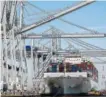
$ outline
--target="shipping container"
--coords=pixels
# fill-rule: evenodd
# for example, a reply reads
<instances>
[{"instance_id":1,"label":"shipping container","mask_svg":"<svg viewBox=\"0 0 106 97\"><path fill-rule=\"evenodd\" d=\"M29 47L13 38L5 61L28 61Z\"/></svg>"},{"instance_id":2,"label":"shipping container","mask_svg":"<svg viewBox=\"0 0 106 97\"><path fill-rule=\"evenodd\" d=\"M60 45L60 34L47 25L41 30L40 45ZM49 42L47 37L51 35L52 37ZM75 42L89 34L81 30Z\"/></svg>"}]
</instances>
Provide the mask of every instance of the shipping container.
<instances>
[{"instance_id":1,"label":"shipping container","mask_svg":"<svg viewBox=\"0 0 106 97\"><path fill-rule=\"evenodd\" d=\"M89 61L90 62L82 62L78 64L73 64L68 62L66 63L67 62L63 63L58 63L54 62L56 63L52 62L50 63L49 66L49 70L47 71L52 72L78 72L76 71L83 72L90 72L90 74L95 75L97 76L95 77L98 77L97 73L97 69L95 68L94 68L93 64Z\"/></svg>"},{"instance_id":2,"label":"shipping container","mask_svg":"<svg viewBox=\"0 0 106 97\"><path fill-rule=\"evenodd\" d=\"M81 71L86 71L87 69L87 63L86 62L82 62L80 65L80 68L83 70Z\"/></svg>"},{"instance_id":3,"label":"shipping container","mask_svg":"<svg viewBox=\"0 0 106 97\"><path fill-rule=\"evenodd\" d=\"M31 56L31 46L28 45L25 47L26 51L26 56L30 58Z\"/></svg>"},{"instance_id":4,"label":"shipping container","mask_svg":"<svg viewBox=\"0 0 106 97\"><path fill-rule=\"evenodd\" d=\"M67 63L65 64L66 66L65 65L66 72L69 72L70 64L71 63Z\"/></svg>"},{"instance_id":5,"label":"shipping container","mask_svg":"<svg viewBox=\"0 0 106 97\"><path fill-rule=\"evenodd\" d=\"M57 72L57 65L52 65L52 72Z\"/></svg>"},{"instance_id":6,"label":"shipping container","mask_svg":"<svg viewBox=\"0 0 106 97\"><path fill-rule=\"evenodd\" d=\"M72 68L72 65L69 65L68 72L71 72Z\"/></svg>"},{"instance_id":7,"label":"shipping container","mask_svg":"<svg viewBox=\"0 0 106 97\"><path fill-rule=\"evenodd\" d=\"M78 66L76 65L72 65L71 71L73 72L77 72L78 70Z\"/></svg>"},{"instance_id":8,"label":"shipping container","mask_svg":"<svg viewBox=\"0 0 106 97\"><path fill-rule=\"evenodd\" d=\"M64 72L64 65L63 64L59 64L59 72Z\"/></svg>"},{"instance_id":9,"label":"shipping container","mask_svg":"<svg viewBox=\"0 0 106 97\"><path fill-rule=\"evenodd\" d=\"M31 51L31 46L27 45L26 47L26 51Z\"/></svg>"}]
</instances>

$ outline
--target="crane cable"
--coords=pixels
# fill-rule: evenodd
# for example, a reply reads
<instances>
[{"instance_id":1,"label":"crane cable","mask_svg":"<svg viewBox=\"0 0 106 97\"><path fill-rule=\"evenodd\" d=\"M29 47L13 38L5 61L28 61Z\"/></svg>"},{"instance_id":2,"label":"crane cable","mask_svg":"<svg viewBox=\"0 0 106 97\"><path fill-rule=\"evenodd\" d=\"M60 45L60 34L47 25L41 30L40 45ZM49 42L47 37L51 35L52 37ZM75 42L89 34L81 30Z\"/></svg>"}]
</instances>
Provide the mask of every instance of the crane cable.
<instances>
[{"instance_id":1,"label":"crane cable","mask_svg":"<svg viewBox=\"0 0 106 97\"><path fill-rule=\"evenodd\" d=\"M82 29L96 34L100 32L93 30L87 28L73 23L69 21L67 21L61 18L62 19L58 19L66 23L77 27Z\"/></svg>"},{"instance_id":2,"label":"crane cable","mask_svg":"<svg viewBox=\"0 0 106 97\"><path fill-rule=\"evenodd\" d=\"M61 19L64 22L69 24L83 29L91 32L96 34L96 33L100 33L96 31L81 26L65 20L67 20ZM77 41L83 44L85 44L87 46L89 45L91 48L96 48L96 49L104 49L96 46L85 42L79 39L75 39ZM74 38L73 39L74 39Z\"/></svg>"},{"instance_id":3,"label":"crane cable","mask_svg":"<svg viewBox=\"0 0 106 97\"><path fill-rule=\"evenodd\" d=\"M99 49L103 50L103 48L98 47L88 43L83 41L79 39L73 39L75 38L71 39L74 40L84 45L93 49Z\"/></svg>"},{"instance_id":4,"label":"crane cable","mask_svg":"<svg viewBox=\"0 0 106 97\"><path fill-rule=\"evenodd\" d=\"M91 32L96 34L100 32L93 30L87 28L73 23L65 20L61 18L58 18L58 20L60 20L64 22L77 27ZM27 3L39 10L45 14L48 14L49 16L50 12L48 12L41 8L32 4L28 2Z\"/></svg>"},{"instance_id":5,"label":"crane cable","mask_svg":"<svg viewBox=\"0 0 106 97\"><path fill-rule=\"evenodd\" d=\"M72 40L74 40L81 43L82 45L86 45L88 47L98 49L104 49L97 46L90 44L79 39L73 38L69 39ZM55 28L57 32L58 30L61 31L63 34L64 32L59 29Z\"/></svg>"}]
</instances>

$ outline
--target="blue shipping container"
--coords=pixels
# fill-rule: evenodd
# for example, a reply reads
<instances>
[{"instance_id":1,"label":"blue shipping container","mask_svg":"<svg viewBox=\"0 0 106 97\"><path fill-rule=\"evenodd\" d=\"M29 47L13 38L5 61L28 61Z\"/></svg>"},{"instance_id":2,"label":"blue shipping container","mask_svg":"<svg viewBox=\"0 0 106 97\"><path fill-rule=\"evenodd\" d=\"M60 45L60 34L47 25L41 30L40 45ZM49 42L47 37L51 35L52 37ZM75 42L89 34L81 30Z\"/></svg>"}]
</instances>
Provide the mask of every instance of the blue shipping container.
<instances>
[{"instance_id":1,"label":"blue shipping container","mask_svg":"<svg viewBox=\"0 0 106 97\"><path fill-rule=\"evenodd\" d=\"M31 51L31 46L26 46L26 51Z\"/></svg>"},{"instance_id":2,"label":"blue shipping container","mask_svg":"<svg viewBox=\"0 0 106 97\"><path fill-rule=\"evenodd\" d=\"M72 65L72 69L71 67L72 71L73 72L74 72L78 71L78 67L76 65Z\"/></svg>"}]
</instances>

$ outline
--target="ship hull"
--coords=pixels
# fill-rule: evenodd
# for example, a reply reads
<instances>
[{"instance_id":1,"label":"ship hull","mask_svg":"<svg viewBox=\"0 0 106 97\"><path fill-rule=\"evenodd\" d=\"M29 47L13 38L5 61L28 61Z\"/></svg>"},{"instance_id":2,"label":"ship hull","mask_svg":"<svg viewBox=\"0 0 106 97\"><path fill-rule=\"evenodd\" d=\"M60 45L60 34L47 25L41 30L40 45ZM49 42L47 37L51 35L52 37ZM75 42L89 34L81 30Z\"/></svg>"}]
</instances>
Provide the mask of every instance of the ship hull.
<instances>
[{"instance_id":1,"label":"ship hull","mask_svg":"<svg viewBox=\"0 0 106 97\"><path fill-rule=\"evenodd\" d=\"M45 77L45 81L46 85L47 85L45 90L48 89L48 90L44 92L47 94L62 95L77 94L82 94L80 93L86 94L89 92L93 85L92 84L92 79L91 79L87 77L87 73L83 72L85 73L81 72L83 73L65 73L67 74L63 73L64 74L60 73L61 74L57 73L51 73L53 74L46 73L44 79Z\"/></svg>"}]
</instances>

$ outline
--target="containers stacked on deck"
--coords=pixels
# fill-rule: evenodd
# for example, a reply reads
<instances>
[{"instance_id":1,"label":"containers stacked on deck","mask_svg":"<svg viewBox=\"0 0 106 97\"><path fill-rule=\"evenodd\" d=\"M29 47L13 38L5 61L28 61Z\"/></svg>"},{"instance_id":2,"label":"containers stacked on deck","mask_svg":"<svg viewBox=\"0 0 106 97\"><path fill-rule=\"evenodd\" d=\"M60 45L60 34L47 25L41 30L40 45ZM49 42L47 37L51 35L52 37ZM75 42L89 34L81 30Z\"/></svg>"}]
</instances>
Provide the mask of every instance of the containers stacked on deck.
<instances>
[{"instance_id":1,"label":"containers stacked on deck","mask_svg":"<svg viewBox=\"0 0 106 97\"><path fill-rule=\"evenodd\" d=\"M89 62L80 62L82 63L76 65L81 69L81 71L85 72L83 71L87 71L92 72L93 64Z\"/></svg>"},{"instance_id":2,"label":"containers stacked on deck","mask_svg":"<svg viewBox=\"0 0 106 97\"><path fill-rule=\"evenodd\" d=\"M49 65L49 69L48 67L47 72L57 72L58 70L57 66L58 68L58 64L56 63L50 63Z\"/></svg>"},{"instance_id":3,"label":"containers stacked on deck","mask_svg":"<svg viewBox=\"0 0 106 97\"><path fill-rule=\"evenodd\" d=\"M66 64L65 68L66 68L65 72L77 72L79 69L77 65L75 64L66 63L65 66Z\"/></svg>"},{"instance_id":4,"label":"containers stacked on deck","mask_svg":"<svg viewBox=\"0 0 106 97\"><path fill-rule=\"evenodd\" d=\"M78 64L74 64L66 63L67 64L59 63L50 63L48 69L47 67L47 72L77 72L77 71L81 72L81 67L78 66Z\"/></svg>"},{"instance_id":5,"label":"containers stacked on deck","mask_svg":"<svg viewBox=\"0 0 106 97\"><path fill-rule=\"evenodd\" d=\"M95 67L92 62L88 61L83 61L79 63L75 63L75 64L70 62L58 63L54 62L56 63L50 63L49 65L49 69L48 67L47 72L79 72L77 71L82 72L88 72L88 75L89 73L91 77L96 81L98 81L98 71Z\"/></svg>"}]
</instances>

